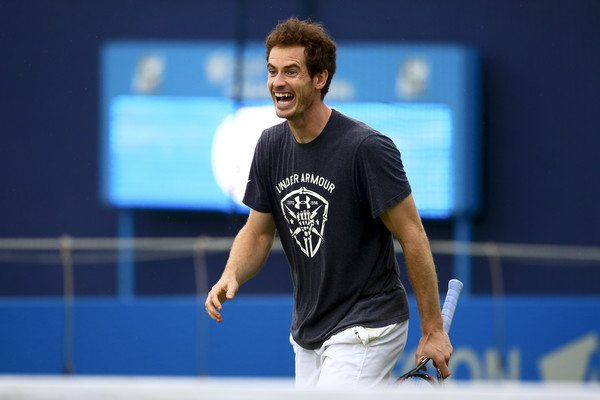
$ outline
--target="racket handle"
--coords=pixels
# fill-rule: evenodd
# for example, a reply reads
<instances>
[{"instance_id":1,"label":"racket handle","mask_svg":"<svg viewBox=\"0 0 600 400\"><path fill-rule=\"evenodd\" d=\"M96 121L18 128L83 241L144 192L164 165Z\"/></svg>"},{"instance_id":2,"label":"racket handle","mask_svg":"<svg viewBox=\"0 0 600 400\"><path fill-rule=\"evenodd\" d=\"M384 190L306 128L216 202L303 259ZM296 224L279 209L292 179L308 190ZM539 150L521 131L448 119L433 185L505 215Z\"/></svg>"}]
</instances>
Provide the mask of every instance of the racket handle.
<instances>
[{"instance_id":1,"label":"racket handle","mask_svg":"<svg viewBox=\"0 0 600 400\"><path fill-rule=\"evenodd\" d=\"M463 283L457 279L453 279L449 281L447 294L444 303L442 311L443 325L444 330L448 333L450 329L455 312L459 296L463 287Z\"/></svg>"}]
</instances>

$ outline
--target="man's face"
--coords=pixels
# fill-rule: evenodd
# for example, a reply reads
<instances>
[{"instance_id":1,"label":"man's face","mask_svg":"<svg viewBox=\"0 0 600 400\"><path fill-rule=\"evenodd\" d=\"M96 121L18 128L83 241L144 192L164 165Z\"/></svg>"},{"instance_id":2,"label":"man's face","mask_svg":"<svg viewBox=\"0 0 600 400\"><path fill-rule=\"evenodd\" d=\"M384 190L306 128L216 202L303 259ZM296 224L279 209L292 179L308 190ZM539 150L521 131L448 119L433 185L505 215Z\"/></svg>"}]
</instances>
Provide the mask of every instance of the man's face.
<instances>
[{"instance_id":1,"label":"man's face","mask_svg":"<svg viewBox=\"0 0 600 400\"><path fill-rule=\"evenodd\" d=\"M289 120L296 120L303 117L308 109L319 100L321 95L319 89L318 74L311 79L306 64L306 58L304 52L304 47L299 46L293 47L273 47L270 52L268 59L268 87L274 103L277 116L281 118L285 118Z\"/></svg>"}]
</instances>

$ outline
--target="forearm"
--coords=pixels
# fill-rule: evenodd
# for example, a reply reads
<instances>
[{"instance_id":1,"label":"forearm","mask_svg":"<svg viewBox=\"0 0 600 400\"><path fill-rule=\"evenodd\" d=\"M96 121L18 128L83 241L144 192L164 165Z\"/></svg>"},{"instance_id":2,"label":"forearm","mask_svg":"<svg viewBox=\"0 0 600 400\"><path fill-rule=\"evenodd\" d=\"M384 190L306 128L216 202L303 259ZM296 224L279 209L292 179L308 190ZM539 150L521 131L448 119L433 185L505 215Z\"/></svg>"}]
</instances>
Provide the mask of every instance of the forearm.
<instances>
[{"instance_id":1,"label":"forearm","mask_svg":"<svg viewBox=\"0 0 600 400\"><path fill-rule=\"evenodd\" d=\"M269 233L259 234L247 224L239 232L234 241L223 275L228 275L233 276L240 285L246 282L258 273L266 261L274 240L274 234Z\"/></svg>"},{"instance_id":2,"label":"forearm","mask_svg":"<svg viewBox=\"0 0 600 400\"><path fill-rule=\"evenodd\" d=\"M424 336L433 331L443 329L443 322L441 314L437 275L428 240L424 231L416 234L402 243L407 269L417 302L421 323L421 329Z\"/></svg>"},{"instance_id":3,"label":"forearm","mask_svg":"<svg viewBox=\"0 0 600 400\"><path fill-rule=\"evenodd\" d=\"M444 378L449 376L448 362L452 353L452 347L447 334L443 329L443 321L440 308L437 275L428 239L422 224L412 197L411 195L401 202L391 207L380 217L387 227L398 239L403 249L408 273L416 297L421 323L422 335L415 356L417 364L424 357L431 358L441 371Z\"/></svg>"},{"instance_id":4,"label":"forearm","mask_svg":"<svg viewBox=\"0 0 600 400\"><path fill-rule=\"evenodd\" d=\"M396 236L403 249L408 273L417 301L421 323L422 335L427 335L438 330L443 330L443 324L441 315L437 276L429 242L418 213L412 195L391 207L381 215L381 219L391 233Z\"/></svg>"},{"instance_id":5,"label":"forearm","mask_svg":"<svg viewBox=\"0 0 600 400\"><path fill-rule=\"evenodd\" d=\"M208 293L205 305L208 314L219 323L223 321L221 313L223 303L234 298L240 286L254 276L262 267L269 253L275 236L276 228L271 214L251 210L248 220L235 239L224 272L219 280Z\"/></svg>"}]
</instances>

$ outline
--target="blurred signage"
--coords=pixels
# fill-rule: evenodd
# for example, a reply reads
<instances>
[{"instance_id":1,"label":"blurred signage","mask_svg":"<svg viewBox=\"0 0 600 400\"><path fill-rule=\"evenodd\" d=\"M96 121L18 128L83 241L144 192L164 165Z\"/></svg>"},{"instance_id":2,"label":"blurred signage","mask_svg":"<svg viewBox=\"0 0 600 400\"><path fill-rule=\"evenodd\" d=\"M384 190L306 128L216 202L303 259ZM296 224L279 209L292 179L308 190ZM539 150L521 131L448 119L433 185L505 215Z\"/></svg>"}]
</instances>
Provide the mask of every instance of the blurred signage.
<instances>
[{"instance_id":1,"label":"blurred signage","mask_svg":"<svg viewBox=\"0 0 600 400\"><path fill-rule=\"evenodd\" d=\"M234 42L111 42L102 50L102 124L101 185L103 199L113 206L131 208L193 209L232 212L248 212L241 202L256 141L264 129L282 121L275 115L267 88L266 60L263 43L251 42L238 54ZM326 99L328 105L353 118L361 120L393 139L400 150L419 210L423 218L448 218L476 210L479 204L477 138L477 58L473 51L460 46L341 43L338 48L338 68Z\"/></svg>"}]
</instances>

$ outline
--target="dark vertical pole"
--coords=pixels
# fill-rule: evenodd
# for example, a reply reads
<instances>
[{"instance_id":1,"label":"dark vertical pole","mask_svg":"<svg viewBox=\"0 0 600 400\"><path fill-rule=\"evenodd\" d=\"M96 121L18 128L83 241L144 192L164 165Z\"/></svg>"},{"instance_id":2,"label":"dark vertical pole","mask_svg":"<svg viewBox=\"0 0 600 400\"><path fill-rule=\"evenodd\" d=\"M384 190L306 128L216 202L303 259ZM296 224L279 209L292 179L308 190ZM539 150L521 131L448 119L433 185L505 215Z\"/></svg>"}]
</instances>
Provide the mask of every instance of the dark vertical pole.
<instances>
[{"instance_id":1,"label":"dark vertical pole","mask_svg":"<svg viewBox=\"0 0 600 400\"><path fill-rule=\"evenodd\" d=\"M197 375L202 376L207 375L208 367L207 355L208 341L208 317L203 306L208 292L208 277L206 255L206 247L202 238L198 238L194 246L193 253L194 269L196 286L197 310L197 328L196 343L197 365Z\"/></svg>"},{"instance_id":2,"label":"dark vertical pole","mask_svg":"<svg viewBox=\"0 0 600 400\"><path fill-rule=\"evenodd\" d=\"M235 27L235 59L233 83L233 97L237 108L241 107L244 94L244 53L246 42L246 34L245 30L246 24L246 0L238 0L237 5Z\"/></svg>"},{"instance_id":3,"label":"dark vertical pole","mask_svg":"<svg viewBox=\"0 0 600 400\"><path fill-rule=\"evenodd\" d=\"M454 263L453 272L455 277L463 282L463 296L469 296L472 292L471 282L472 272L472 256L468 254L459 253L454 255ZM461 215L454 218L454 240L461 242L470 243L472 240L472 224L469 216Z\"/></svg>"},{"instance_id":4,"label":"dark vertical pole","mask_svg":"<svg viewBox=\"0 0 600 400\"><path fill-rule=\"evenodd\" d=\"M135 293L135 277L136 273L135 268L135 263L134 250L132 246L132 242L135 235L135 212L131 209L120 209L118 213L118 277L118 294L121 299L129 299L133 297Z\"/></svg>"},{"instance_id":5,"label":"dark vertical pole","mask_svg":"<svg viewBox=\"0 0 600 400\"><path fill-rule=\"evenodd\" d=\"M232 96L234 113L243 107L245 78L244 80L244 59L246 43L246 21L247 17L246 6L246 0L237 0L235 18L235 42L234 57L233 80ZM238 207L234 199L233 193L229 193L230 200L229 202L231 207L228 219L228 226L234 225L236 218L235 211Z\"/></svg>"},{"instance_id":6,"label":"dark vertical pole","mask_svg":"<svg viewBox=\"0 0 600 400\"><path fill-rule=\"evenodd\" d=\"M75 372L74 361L74 274L72 256L72 239L67 235L60 237L60 251L63 269L63 290L64 312L63 354L63 372L66 374L72 374Z\"/></svg>"}]
</instances>

